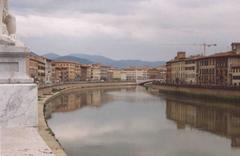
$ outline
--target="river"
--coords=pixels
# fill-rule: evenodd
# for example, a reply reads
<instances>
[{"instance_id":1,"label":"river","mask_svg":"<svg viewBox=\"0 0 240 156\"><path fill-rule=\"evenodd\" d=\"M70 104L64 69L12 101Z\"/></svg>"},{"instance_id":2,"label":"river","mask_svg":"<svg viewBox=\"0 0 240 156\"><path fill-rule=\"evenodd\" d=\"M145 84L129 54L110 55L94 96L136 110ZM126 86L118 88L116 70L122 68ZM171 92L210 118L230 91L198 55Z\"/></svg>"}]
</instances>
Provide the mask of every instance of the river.
<instances>
[{"instance_id":1,"label":"river","mask_svg":"<svg viewBox=\"0 0 240 156\"><path fill-rule=\"evenodd\" d=\"M49 126L55 134L56 137L62 145L69 156L240 156L240 105L224 103L220 101L203 101L195 99L189 99L182 97L177 97L156 93L153 94L140 87L124 87L126 88L104 89L91 89L79 92L67 93L55 98L48 104L47 113L49 117L48 122Z\"/></svg>"}]
</instances>

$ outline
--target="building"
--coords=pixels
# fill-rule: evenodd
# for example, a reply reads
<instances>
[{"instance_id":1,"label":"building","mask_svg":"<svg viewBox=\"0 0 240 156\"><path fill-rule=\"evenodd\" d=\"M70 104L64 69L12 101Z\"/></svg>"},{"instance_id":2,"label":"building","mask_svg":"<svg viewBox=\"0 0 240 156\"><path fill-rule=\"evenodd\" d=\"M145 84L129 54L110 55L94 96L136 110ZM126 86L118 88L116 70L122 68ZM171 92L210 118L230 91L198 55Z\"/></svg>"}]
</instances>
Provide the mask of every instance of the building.
<instances>
[{"instance_id":1,"label":"building","mask_svg":"<svg viewBox=\"0 0 240 156\"><path fill-rule=\"evenodd\" d=\"M167 70L166 65L162 65L156 68L159 70L160 70L160 75L159 79L163 81L164 82L166 82Z\"/></svg>"},{"instance_id":2,"label":"building","mask_svg":"<svg viewBox=\"0 0 240 156\"><path fill-rule=\"evenodd\" d=\"M101 79L101 65L99 64L93 64L91 68L91 80L94 81L100 81Z\"/></svg>"},{"instance_id":3,"label":"building","mask_svg":"<svg viewBox=\"0 0 240 156\"><path fill-rule=\"evenodd\" d=\"M166 81L166 74L167 70L165 64L164 66L160 66L156 68L151 68L147 69L147 79L155 79L160 80L160 81L165 83Z\"/></svg>"},{"instance_id":4,"label":"building","mask_svg":"<svg viewBox=\"0 0 240 156\"><path fill-rule=\"evenodd\" d=\"M125 70L121 70L121 81L127 81L127 74Z\"/></svg>"},{"instance_id":5,"label":"building","mask_svg":"<svg viewBox=\"0 0 240 156\"><path fill-rule=\"evenodd\" d=\"M109 72L111 68L110 66L102 65L100 65L100 80L102 80L106 81L112 79L112 78L111 74L113 73Z\"/></svg>"},{"instance_id":6,"label":"building","mask_svg":"<svg viewBox=\"0 0 240 156\"><path fill-rule=\"evenodd\" d=\"M166 71L167 69L166 74L166 83L168 84L172 84L173 83L172 74L171 75L172 71L172 66L171 61L170 61L166 63Z\"/></svg>"},{"instance_id":7,"label":"building","mask_svg":"<svg viewBox=\"0 0 240 156\"><path fill-rule=\"evenodd\" d=\"M46 80L46 67L47 59L41 56L39 56L34 53L30 53L27 58L27 71L30 77L33 78L34 82L38 84L38 85L42 85L45 84Z\"/></svg>"},{"instance_id":8,"label":"building","mask_svg":"<svg viewBox=\"0 0 240 156\"><path fill-rule=\"evenodd\" d=\"M128 69L124 69L126 76L126 80L129 81L135 81L136 79L136 72L135 68L126 68Z\"/></svg>"},{"instance_id":9,"label":"building","mask_svg":"<svg viewBox=\"0 0 240 156\"><path fill-rule=\"evenodd\" d=\"M112 79L112 73L110 69L112 68L109 66L98 64L93 64L91 68L91 80L94 81L107 81Z\"/></svg>"},{"instance_id":10,"label":"building","mask_svg":"<svg viewBox=\"0 0 240 156\"><path fill-rule=\"evenodd\" d=\"M147 73L148 69L146 68L127 68L123 70L125 71L121 73L124 74L122 73L126 74L126 80L130 81L143 80L147 80L148 78L148 71Z\"/></svg>"},{"instance_id":11,"label":"building","mask_svg":"<svg viewBox=\"0 0 240 156\"><path fill-rule=\"evenodd\" d=\"M198 58L202 57L199 55L197 56L191 56L187 58L186 58L185 62L184 71L184 83L187 84L193 85L197 84L197 58Z\"/></svg>"},{"instance_id":12,"label":"building","mask_svg":"<svg viewBox=\"0 0 240 156\"><path fill-rule=\"evenodd\" d=\"M77 63L75 63L75 77L74 81L80 81L81 79L81 64Z\"/></svg>"},{"instance_id":13,"label":"building","mask_svg":"<svg viewBox=\"0 0 240 156\"><path fill-rule=\"evenodd\" d=\"M167 82L171 84L183 84L185 81L184 73L185 71L185 64L186 56L186 52L178 52L176 57L172 60L168 62L167 63L167 78L168 78Z\"/></svg>"},{"instance_id":14,"label":"building","mask_svg":"<svg viewBox=\"0 0 240 156\"><path fill-rule=\"evenodd\" d=\"M216 67L215 69L216 64L216 60L212 57L202 57L197 60L197 84L202 85L212 85L216 83Z\"/></svg>"},{"instance_id":15,"label":"building","mask_svg":"<svg viewBox=\"0 0 240 156\"><path fill-rule=\"evenodd\" d=\"M231 68L232 72L231 83L233 86L240 86L240 65L236 65L238 66L232 66Z\"/></svg>"},{"instance_id":16,"label":"building","mask_svg":"<svg viewBox=\"0 0 240 156\"><path fill-rule=\"evenodd\" d=\"M186 52L178 52L178 53L174 60L167 62L166 66L167 70L166 75L168 84L186 84L210 86L232 86L237 85L238 81L235 79L239 78L236 76L237 74L235 69L240 65L240 43L232 43L232 50L228 52L217 53L209 56L194 56L186 57Z\"/></svg>"},{"instance_id":17,"label":"building","mask_svg":"<svg viewBox=\"0 0 240 156\"><path fill-rule=\"evenodd\" d=\"M137 68L136 71L136 80L147 80L148 78L148 71L147 73L148 69L146 68Z\"/></svg>"},{"instance_id":18,"label":"building","mask_svg":"<svg viewBox=\"0 0 240 156\"><path fill-rule=\"evenodd\" d=\"M45 84L50 84L54 82L54 74L55 70L53 66L52 60L48 59L46 59L45 68Z\"/></svg>"},{"instance_id":19,"label":"building","mask_svg":"<svg viewBox=\"0 0 240 156\"><path fill-rule=\"evenodd\" d=\"M122 70L120 69L113 68L111 69L112 75L112 80L121 80L122 78L121 79Z\"/></svg>"},{"instance_id":20,"label":"building","mask_svg":"<svg viewBox=\"0 0 240 156\"><path fill-rule=\"evenodd\" d=\"M233 73L232 67L240 65L240 53L238 48L240 48L240 43L232 43L232 51L219 53L198 59L198 65L197 78L198 84L203 85L207 85L226 86L232 86L234 85L232 81L233 75L232 71Z\"/></svg>"},{"instance_id":21,"label":"building","mask_svg":"<svg viewBox=\"0 0 240 156\"><path fill-rule=\"evenodd\" d=\"M60 82L67 82L76 81L80 81L81 69L81 65L79 63L70 61L55 61L54 60L53 65L55 68L55 81L59 83Z\"/></svg>"},{"instance_id":22,"label":"building","mask_svg":"<svg viewBox=\"0 0 240 156\"><path fill-rule=\"evenodd\" d=\"M91 66L89 65L81 65L81 81L90 81L91 79Z\"/></svg>"},{"instance_id":23,"label":"building","mask_svg":"<svg viewBox=\"0 0 240 156\"><path fill-rule=\"evenodd\" d=\"M151 68L147 70L147 73L148 79L160 79L160 70L156 68Z\"/></svg>"}]
</instances>

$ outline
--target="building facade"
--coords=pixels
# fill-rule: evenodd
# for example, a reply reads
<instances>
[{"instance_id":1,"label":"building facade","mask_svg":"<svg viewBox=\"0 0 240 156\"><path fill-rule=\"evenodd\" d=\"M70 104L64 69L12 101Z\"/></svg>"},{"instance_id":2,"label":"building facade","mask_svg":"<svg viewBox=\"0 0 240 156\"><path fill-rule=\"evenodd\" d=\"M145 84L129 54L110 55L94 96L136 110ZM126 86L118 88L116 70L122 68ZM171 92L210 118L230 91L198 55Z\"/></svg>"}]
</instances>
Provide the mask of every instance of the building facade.
<instances>
[{"instance_id":1,"label":"building facade","mask_svg":"<svg viewBox=\"0 0 240 156\"><path fill-rule=\"evenodd\" d=\"M33 78L34 82L38 84L39 85L45 84L46 78L46 67L47 59L41 56L39 56L34 53L30 53L28 56L27 61L27 70L30 77Z\"/></svg>"},{"instance_id":2,"label":"building facade","mask_svg":"<svg viewBox=\"0 0 240 156\"><path fill-rule=\"evenodd\" d=\"M218 53L208 56L192 56L187 58L183 51L178 53L174 60L167 62L166 66L167 70L166 75L168 84L179 84L211 86L235 86L238 84L236 68L240 65L240 43L232 43L232 50L228 52L224 52Z\"/></svg>"},{"instance_id":3,"label":"building facade","mask_svg":"<svg viewBox=\"0 0 240 156\"><path fill-rule=\"evenodd\" d=\"M48 59L46 59L45 68L45 82L46 84L50 84L54 82L54 74L55 70L53 66L52 60Z\"/></svg>"},{"instance_id":4,"label":"building facade","mask_svg":"<svg viewBox=\"0 0 240 156\"><path fill-rule=\"evenodd\" d=\"M197 60L197 84L202 85L215 85L216 83L216 60L214 58L210 57L202 57Z\"/></svg>"},{"instance_id":5,"label":"building facade","mask_svg":"<svg viewBox=\"0 0 240 156\"><path fill-rule=\"evenodd\" d=\"M168 78L167 82L171 84L183 84L185 80L184 77L185 68L186 52L178 52L176 57L172 60L168 62L167 63L167 78Z\"/></svg>"},{"instance_id":6,"label":"building facade","mask_svg":"<svg viewBox=\"0 0 240 156\"><path fill-rule=\"evenodd\" d=\"M184 78L185 79L184 82L186 84L192 84L190 85L194 84L193 85L197 83L197 63L195 57L192 57L185 60Z\"/></svg>"},{"instance_id":7,"label":"building facade","mask_svg":"<svg viewBox=\"0 0 240 156\"><path fill-rule=\"evenodd\" d=\"M57 82L67 82L76 81L80 81L80 77L81 71L80 64L76 62L68 61L55 61L53 62L55 69L55 76L54 76Z\"/></svg>"},{"instance_id":8,"label":"building facade","mask_svg":"<svg viewBox=\"0 0 240 156\"><path fill-rule=\"evenodd\" d=\"M127 68L123 70L125 71L121 73L124 74L122 73L126 74L126 80L129 81L143 80L147 80L148 78L148 69L146 68Z\"/></svg>"},{"instance_id":9,"label":"building facade","mask_svg":"<svg viewBox=\"0 0 240 156\"><path fill-rule=\"evenodd\" d=\"M81 81L90 81L91 79L91 66L89 65L81 65Z\"/></svg>"},{"instance_id":10,"label":"building facade","mask_svg":"<svg viewBox=\"0 0 240 156\"><path fill-rule=\"evenodd\" d=\"M231 85L232 84L234 86L240 86L240 65L236 65L238 66L232 66L231 70L232 69Z\"/></svg>"},{"instance_id":11,"label":"building facade","mask_svg":"<svg viewBox=\"0 0 240 156\"><path fill-rule=\"evenodd\" d=\"M148 79L160 79L160 70L156 68L151 68L147 70L147 73Z\"/></svg>"}]
</instances>

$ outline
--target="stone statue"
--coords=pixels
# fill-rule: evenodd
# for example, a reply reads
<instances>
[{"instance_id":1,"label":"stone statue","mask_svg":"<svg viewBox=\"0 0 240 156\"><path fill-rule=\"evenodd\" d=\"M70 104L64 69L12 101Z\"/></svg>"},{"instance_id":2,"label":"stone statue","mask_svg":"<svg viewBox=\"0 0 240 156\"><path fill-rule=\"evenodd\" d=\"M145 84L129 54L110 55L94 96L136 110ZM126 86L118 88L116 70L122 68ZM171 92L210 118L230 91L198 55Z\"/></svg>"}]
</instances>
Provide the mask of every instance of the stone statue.
<instances>
[{"instance_id":1,"label":"stone statue","mask_svg":"<svg viewBox=\"0 0 240 156\"><path fill-rule=\"evenodd\" d=\"M15 45L16 39L16 21L15 17L11 14L9 13L8 6L8 0L0 0L0 44L8 44Z\"/></svg>"},{"instance_id":2,"label":"stone statue","mask_svg":"<svg viewBox=\"0 0 240 156\"><path fill-rule=\"evenodd\" d=\"M0 0L0 132L1 134L1 128L20 128L37 127L38 123L37 114L37 85L33 83L33 79L30 78L27 73L27 67L28 61L27 57L29 53L29 49L19 42L16 38L16 20L14 16L9 13L8 0ZM0 156L1 154L1 139L0 140ZM2 135L0 134L0 139Z\"/></svg>"}]
</instances>

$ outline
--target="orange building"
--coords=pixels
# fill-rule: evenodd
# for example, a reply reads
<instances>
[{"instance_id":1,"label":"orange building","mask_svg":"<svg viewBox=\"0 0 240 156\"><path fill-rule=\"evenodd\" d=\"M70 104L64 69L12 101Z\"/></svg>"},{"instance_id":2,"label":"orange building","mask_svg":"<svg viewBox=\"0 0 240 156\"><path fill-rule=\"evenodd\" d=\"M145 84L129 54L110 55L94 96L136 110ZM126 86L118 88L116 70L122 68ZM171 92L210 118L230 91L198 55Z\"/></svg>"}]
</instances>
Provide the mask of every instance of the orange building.
<instances>
[{"instance_id":1,"label":"orange building","mask_svg":"<svg viewBox=\"0 0 240 156\"><path fill-rule=\"evenodd\" d=\"M27 58L27 71L29 76L34 79L34 82L40 85L45 84L46 78L46 69L47 59L45 57L39 56L34 53L30 53Z\"/></svg>"},{"instance_id":2,"label":"orange building","mask_svg":"<svg viewBox=\"0 0 240 156\"><path fill-rule=\"evenodd\" d=\"M54 60L53 65L55 68L55 81L58 82L63 82L76 81L80 81L81 71L81 65L79 63L70 61L55 61Z\"/></svg>"}]
</instances>

